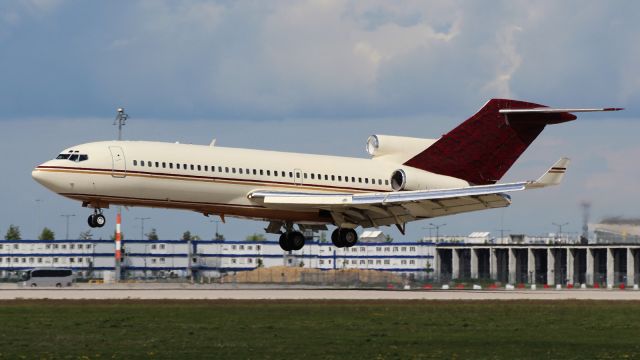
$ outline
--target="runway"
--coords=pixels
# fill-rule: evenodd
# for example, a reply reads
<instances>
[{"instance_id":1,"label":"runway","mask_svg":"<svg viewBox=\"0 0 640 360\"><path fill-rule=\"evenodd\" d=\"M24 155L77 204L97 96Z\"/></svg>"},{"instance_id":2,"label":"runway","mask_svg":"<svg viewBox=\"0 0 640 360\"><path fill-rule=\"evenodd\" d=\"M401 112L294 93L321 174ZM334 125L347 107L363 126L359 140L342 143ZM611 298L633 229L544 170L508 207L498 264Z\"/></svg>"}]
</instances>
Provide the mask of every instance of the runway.
<instances>
[{"instance_id":1,"label":"runway","mask_svg":"<svg viewBox=\"0 0 640 360\"><path fill-rule=\"evenodd\" d=\"M124 287L116 286L101 288L99 286L56 289L52 288L27 289L3 287L0 291L0 300L34 299L79 300L109 300L128 299L151 300L399 300L440 300L444 301L462 300L467 301L472 300L592 300L633 301L640 300L640 291L591 289L581 290L494 290L490 291L480 290L372 290L287 288L283 289L265 288L245 288L241 289L201 287L154 287L146 283L144 287Z\"/></svg>"}]
</instances>

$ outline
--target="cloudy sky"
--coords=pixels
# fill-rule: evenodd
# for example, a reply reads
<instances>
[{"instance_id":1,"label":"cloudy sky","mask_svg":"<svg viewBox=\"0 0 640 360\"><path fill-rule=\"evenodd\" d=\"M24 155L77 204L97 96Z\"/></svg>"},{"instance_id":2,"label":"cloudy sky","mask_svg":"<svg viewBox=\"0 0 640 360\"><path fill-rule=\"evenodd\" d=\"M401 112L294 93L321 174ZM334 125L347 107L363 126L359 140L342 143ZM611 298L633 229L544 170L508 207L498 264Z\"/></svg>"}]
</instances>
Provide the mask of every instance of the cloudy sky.
<instances>
[{"instance_id":1,"label":"cloudy sky","mask_svg":"<svg viewBox=\"0 0 640 360\"><path fill-rule=\"evenodd\" d=\"M65 234L64 214L75 214L70 227L71 238L86 229L87 210L42 188L29 177L32 168L73 144L117 137L112 123L116 108L123 105L131 117L125 128L125 138L208 144L215 137L220 145L365 157L364 142L371 133L437 137L470 116L491 97L508 97L561 107L621 106L625 112L581 115L579 121L549 127L509 172L504 181L535 178L562 155L573 159L565 184L557 188L514 195L511 208L438 219L444 233L459 234L503 228L534 234L553 232L552 222L570 222L565 230L577 232L581 226L580 201L591 201L594 220L607 215L640 216L638 192L640 113L636 105L640 99L640 2L592 1L495 1L490 3L471 1L125 1L93 2L54 0L29 0L0 2L0 142L4 163L0 185L0 233L13 223L20 226L25 237L34 237L41 226L51 226L59 237ZM160 236L171 240L187 229L209 239L215 225L197 213L133 208L125 211L124 231L130 239L141 235L136 217L151 217L144 226L157 228ZM220 226L227 238L240 239L263 228L265 223L233 220ZM409 224L408 241L422 236L429 221ZM112 227L93 232L96 236L108 238ZM400 237L396 230L389 230L391 236Z\"/></svg>"}]
</instances>

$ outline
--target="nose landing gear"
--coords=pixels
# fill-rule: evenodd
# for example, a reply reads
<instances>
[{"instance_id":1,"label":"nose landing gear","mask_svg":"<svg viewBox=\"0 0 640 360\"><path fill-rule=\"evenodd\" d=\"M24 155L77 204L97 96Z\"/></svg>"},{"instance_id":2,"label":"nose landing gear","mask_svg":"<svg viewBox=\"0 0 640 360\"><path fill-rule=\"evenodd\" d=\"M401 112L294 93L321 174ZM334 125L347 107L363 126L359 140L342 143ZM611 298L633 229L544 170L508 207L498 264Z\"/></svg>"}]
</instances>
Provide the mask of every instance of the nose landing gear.
<instances>
[{"instance_id":1,"label":"nose landing gear","mask_svg":"<svg viewBox=\"0 0 640 360\"><path fill-rule=\"evenodd\" d=\"M93 214L88 217L88 225L92 228L99 228L103 227L106 223L106 219L104 215L102 214L102 210L100 209L95 209L95 210L94 214Z\"/></svg>"}]
</instances>

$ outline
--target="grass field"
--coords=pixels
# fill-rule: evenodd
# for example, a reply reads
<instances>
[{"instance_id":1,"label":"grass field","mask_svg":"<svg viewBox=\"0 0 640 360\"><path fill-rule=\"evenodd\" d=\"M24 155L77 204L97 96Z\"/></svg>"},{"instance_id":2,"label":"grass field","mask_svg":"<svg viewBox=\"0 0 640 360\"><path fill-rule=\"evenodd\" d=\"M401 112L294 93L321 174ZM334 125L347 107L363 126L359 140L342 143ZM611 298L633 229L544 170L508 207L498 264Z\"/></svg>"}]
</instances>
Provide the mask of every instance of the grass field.
<instances>
[{"instance_id":1,"label":"grass field","mask_svg":"<svg viewBox=\"0 0 640 360\"><path fill-rule=\"evenodd\" d=\"M143 358L276 359L403 359L460 358L521 359L560 358L587 359L640 358L640 303L571 301L541 302L475 302L285 301L13 301L0 303L0 359L27 358L70 358L74 359Z\"/></svg>"}]
</instances>

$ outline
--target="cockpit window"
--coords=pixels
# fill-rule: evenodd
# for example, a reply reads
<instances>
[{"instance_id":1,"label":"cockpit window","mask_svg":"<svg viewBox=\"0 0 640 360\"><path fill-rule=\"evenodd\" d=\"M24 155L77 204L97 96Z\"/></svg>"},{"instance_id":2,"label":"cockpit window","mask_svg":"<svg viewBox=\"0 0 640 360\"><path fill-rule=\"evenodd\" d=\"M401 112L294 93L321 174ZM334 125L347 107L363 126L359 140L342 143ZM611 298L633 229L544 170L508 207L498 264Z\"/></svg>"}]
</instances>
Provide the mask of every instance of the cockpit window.
<instances>
[{"instance_id":1,"label":"cockpit window","mask_svg":"<svg viewBox=\"0 0 640 360\"><path fill-rule=\"evenodd\" d=\"M84 154L80 154L76 151L74 154L71 150L68 154L59 154L55 159L68 160L75 162L79 162L88 160L88 155Z\"/></svg>"}]
</instances>

